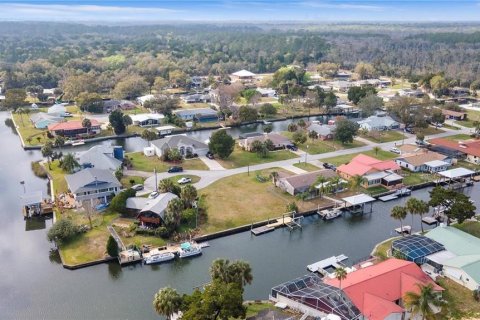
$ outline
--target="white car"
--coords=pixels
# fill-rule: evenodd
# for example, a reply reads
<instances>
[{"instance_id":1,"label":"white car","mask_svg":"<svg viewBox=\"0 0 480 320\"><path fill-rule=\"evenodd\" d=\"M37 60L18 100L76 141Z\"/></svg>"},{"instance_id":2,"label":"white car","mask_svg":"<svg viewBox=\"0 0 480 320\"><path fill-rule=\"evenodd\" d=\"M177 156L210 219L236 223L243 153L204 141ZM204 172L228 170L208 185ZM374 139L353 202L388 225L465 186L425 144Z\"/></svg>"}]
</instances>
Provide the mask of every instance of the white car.
<instances>
[{"instance_id":1,"label":"white car","mask_svg":"<svg viewBox=\"0 0 480 320\"><path fill-rule=\"evenodd\" d=\"M150 193L148 197L150 199L154 199L159 196L159 193L157 191L153 191L155 192Z\"/></svg>"},{"instance_id":2,"label":"white car","mask_svg":"<svg viewBox=\"0 0 480 320\"><path fill-rule=\"evenodd\" d=\"M389 149L389 151L397 154L400 154L401 152L398 148L394 147L393 147Z\"/></svg>"},{"instance_id":3,"label":"white car","mask_svg":"<svg viewBox=\"0 0 480 320\"><path fill-rule=\"evenodd\" d=\"M130 188L136 191L140 191L144 189L144 186L141 184L137 184L133 186Z\"/></svg>"},{"instance_id":4,"label":"white car","mask_svg":"<svg viewBox=\"0 0 480 320\"><path fill-rule=\"evenodd\" d=\"M192 180L192 179L187 177L183 177L177 181L180 184L186 184L191 182Z\"/></svg>"}]
</instances>

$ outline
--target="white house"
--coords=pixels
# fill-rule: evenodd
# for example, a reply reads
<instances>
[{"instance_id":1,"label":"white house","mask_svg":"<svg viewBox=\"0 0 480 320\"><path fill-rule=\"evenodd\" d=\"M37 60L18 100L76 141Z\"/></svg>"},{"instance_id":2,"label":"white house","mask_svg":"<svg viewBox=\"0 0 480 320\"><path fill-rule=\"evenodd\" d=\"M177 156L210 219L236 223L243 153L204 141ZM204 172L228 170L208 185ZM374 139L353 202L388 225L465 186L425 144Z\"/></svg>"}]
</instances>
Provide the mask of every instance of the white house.
<instances>
[{"instance_id":1,"label":"white house","mask_svg":"<svg viewBox=\"0 0 480 320\"><path fill-rule=\"evenodd\" d=\"M270 97L270 98L278 96L277 95L277 93L275 89L267 88L257 88L256 91L259 92L262 97Z\"/></svg>"},{"instance_id":2,"label":"white house","mask_svg":"<svg viewBox=\"0 0 480 320\"><path fill-rule=\"evenodd\" d=\"M59 116L64 117L66 113L66 108L64 105L60 104L56 104L48 108L47 113L54 116Z\"/></svg>"},{"instance_id":3,"label":"white house","mask_svg":"<svg viewBox=\"0 0 480 320\"><path fill-rule=\"evenodd\" d=\"M181 155L185 157L186 156L196 154L200 156L206 155L209 150L208 145L202 142L187 136L183 135L173 135L161 139L155 140L150 142L151 147L155 148L155 154L160 158L164 153L170 149L178 149Z\"/></svg>"},{"instance_id":4,"label":"white house","mask_svg":"<svg viewBox=\"0 0 480 320\"><path fill-rule=\"evenodd\" d=\"M422 150L416 153L412 153L403 155L395 159L395 162L400 166L413 172L438 172L447 170L451 165L451 159L447 156L436 152L430 151L424 151Z\"/></svg>"},{"instance_id":5,"label":"white house","mask_svg":"<svg viewBox=\"0 0 480 320\"><path fill-rule=\"evenodd\" d=\"M400 124L389 116L385 115L374 115L362 120L357 122L360 126L360 128L365 129L369 131L375 130L378 131L382 131L396 129L400 127Z\"/></svg>"},{"instance_id":6,"label":"white house","mask_svg":"<svg viewBox=\"0 0 480 320\"><path fill-rule=\"evenodd\" d=\"M136 125L142 127L146 127L157 126L161 123L164 118L164 114L152 113L142 113L144 114L139 114L129 115L132 120L133 125Z\"/></svg>"}]
</instances>

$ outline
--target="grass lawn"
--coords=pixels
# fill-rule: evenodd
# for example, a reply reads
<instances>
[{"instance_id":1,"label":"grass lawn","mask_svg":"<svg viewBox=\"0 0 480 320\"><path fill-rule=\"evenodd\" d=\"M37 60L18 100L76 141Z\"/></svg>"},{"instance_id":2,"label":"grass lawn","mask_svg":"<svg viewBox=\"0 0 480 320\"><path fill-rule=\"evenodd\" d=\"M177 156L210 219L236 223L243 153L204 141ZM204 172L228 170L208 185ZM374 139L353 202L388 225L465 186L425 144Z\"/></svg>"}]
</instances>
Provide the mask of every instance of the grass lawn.
<instances>
[{"instance_id":1,"label":"grass lawn","mask_svg":"<svg viewBox=\"0 0 480 320\"><path fill-rule=\"evenodd\" d=\"M398 156L397 154L388 151L380 150L376 154L374 150L370 150L368 151L359 153L343 155L335 157L324 159L321 161L334 164L335 166L339 166L339 165L348 163L351 159L360 154L364 154L375 158L381 160L387 160L392 159Z\"/></svg>"},{"instance_id":2,"label":"grass lawn","mask_svg":"<svg viewBox=\"0 0 480 320\"><path fill-rule=\"evenodd\" d=\"M405 137L401 132L393 130L388 130L390 131L383 131L379 132L378 136L362 135L361 136L361 137L373 142L377 143L381 143L394 141L401 140Z\"/></svg>"},{"instance_id":3,"label":"grass lawn","mask_svg":"<svg viewBox=\"0 0 480 320\"><path fill-rule=\"evenodd\" d=\"M182 100L180 104L180 107L183 109L193 109L206 108L210 108L210 104L208 103L186 103Z\"/></svg>"},{"instance_id":4,"label":"grass lawn","mask_svg":"<svg viewBox=\"0 0 480 320\"><path fill-rule=\"evenodd\" d=\"M454 130L459 130L462 129L457 126L455 126L448 124L444 123L443 126L445 128L446 128Z\"/></svg>"},{"instance_id":5,"label":"grass lawn","mask_svg":"<svg viewBox=\"0 0 480 320\"><path fill-rule=\"evenodd\" d=\"M466 110L467 114L467 120L459 121L455 121L454 123L464 127L473 128L474 126L474 122L476 121L480 121L480 111L470 110Z\"/></svg>"},{"instance_id":6,"label":"grass lawn","mask_svg":"<svg viewBox=\"0 0 480 320\"><path fill-rule=\"evenodd\" d=\"M466 221L461 224L453 224L452 226L463 231L479 238L480 238L480 222L479 222Z\"/></svg>"},{"instance_id":7,"label":"grass lawn","mask_svg":"<svg viewBox=\"0 0 480 320\"><path fill-rule=\"evenodd\" d=\"M172 166L177 165L182 166L186 170L208 170L208 167L199 159L186 159L179 163L171 163L165 162L155 156L150 157L146 157L142 152L127 153L126 155L131 161L133 166L133 170L152 172L156 168L157 172L165 172Z\"/></svg>"},{"instance_id":8,"label":"grass lawn","mask_svg":"<svg viewBox=\"0 0 480 320\"><path fill-rule=\"evenodd\" d=\"M430 126L426 128L415 128L415 133L420 132L424 134L425 136L437 134L444 132L446 131Z\"/></svg>"},{"instance_id":9,"label":"grass lawn","mask_svg":"<svg viewBox=\"0 0 480 320\"><path fill-rule=\"evenodd\" d=\"M392 242L396 239L401 238L399 237L395 237L385 240L385 241L378 244L373 253L373 256L377 257L383 260L385 260L388 256L388 251L390 250Z\"/></svg>"},{"instance_id":10,"label":"grass lawn","mask_svg":"<svg viewBox=\"0 0 480 320\"><path fill-rule=\"evenodd\" d=\"M246 317L247 318L255 316L260 312L264 310L272 310L276 309L272 303L266 302L252 302L246 304L247 308Z\"/></svg>"},{"instance_id":11,"label":"grass lawn","mask_svg":"<svg viewBox=\"0 0 480 320\"><path fill-rule=\"evenodd\" d=\"M346 149L364 146L365 144L359 141L353 141L353 143L347 144L343 144L338 141L334 140L330 140L326 141L319 139L312 139L308 138L306 143L298 145L298 148L303 151L307 152L310 154L318 154L336 151L337 150ZM291 140L293 135L292 132L285 131L280 133Z\"/></svg>"},{"instance_id":12,"label":"grass lawn","mask_svg":"<svg viewBox=\"0 0 480 320\"><path fill-rule=\"evenodd\" d=\"M205 196L208 216L207 222L201 226L202 233L209 233L227 229L282 216L286 211L287 204L296 201L300 211L312 210L319 205L331 204L331 202L322 198L306 201L301 201L297 199L289 194L274 186L269 177L265 182L261 182L256 179L256 175L259 174L266 178L274 171L279 173L292 174L280 168L271 168L265 170L250 172L250 176L246 173L239 174L224 178L199 191L199 194Z\"/></svg>"},{"instance_id":13,"label":"grass lawn","mask_svg":"<svg viewBox=\"0 0 480 320\"><path fill-rule=\"evenodd\" d=\"M318 167L309 163L301 162L300 163L296 163L292 165L294 166L301 169L309 172L319 170L324 168L322 168Z\"/></svg>"},{"instance_id":14,"label":"grass lawn","mask_svg":"<svg viewBox=\"0 0 480 320\"><path fill-rule=\"evenodd\" d=\"M106 226L114 219L118 217L118 213L106 212L105 213L97 215L93 218L93 228L85 233L81 233L66 243L60 245L60 249L64 262L65 263L71 265L81 264L105 258L106 244L110 234ZM61 214L57 214L57 218L62 219L71 219L74 223L79 225L84 224L88 225L88 219L80 212L68 211L60 215Z\"/></svg>"},{"instance_id":15,"label":"grass lawn","mask_svg":"<svg viewBox=\"0 0 480 320\"><path fill-rule=\"evenodd\" d=\"M438 278L437 281L439 285L445 289L443 296L447 303L447 307L443 309L441 313L438 315L437 319L477 319L480 315L480 303L474 300L472 292L454 281L447 278Z\"/></svg>"},{"instance_id":16,"label":"grass lawn","mask_svg":"<svg viewBox=\"0 0 480 320\"><path fill-rule=\"evenodd\" d=\"M59 166L59 162L60 161L56 160L50 163L50 170L48 164L45 164L45 167L52 178L53 179L53 183L55 194L65 193L68 191L68 187L65 178L66 173Z\"/></svg>"},{"instance_id":17,"label":"grass lawn","mask_svg":"<svg viewBox=\"0 0 480 320\"><path fill-rule=\"evenodd\" d=\"M18 127L17 129L19 133L22 137L26 145L38 145L43 144L50 139L47 138L46 133L48 131L44 130L35 128L30 120L30 114L22 114L22 115L13 113L12 115L15 122Z\"/></svg>"},{"instance_id":18,"label":"grass lawn","mask_svg":"<svg viewBox=\"0 0 480 320\"><path fill-rule=\"evenodd\" d=\"M455 134L457 135L448 136L444 138L444 139L456 141L460 141L472 139L472 137L470 135L466 134Z\"/></svg>"},{"instance_id":19,"label":"grass lawn","mask_svg":"<svg viewBox=\"0 0 480 320\"><path fill-rule=\"evenodd\" d=\"M236 146L234 151L226 160L218 159L217 160L223 168L230 169L235 168L244 167L248 165L252 166L253 165L271 162L290 159L298 157L298 156L291 152L287 150L281 150L277 151L269 152L267 157L265 158L260 157L257 153L245 151L240 148L241 147Z\"/></svg>"},{"instance_id":20,"label":"grass lawn","mask_svg":"<svg viewBox=\"0 0 480 320\"><path fill-rule=\"evenodd\" d=\"M465 161L458 161L456 167L461 167L476 171L480 170L480 165L478 165Z\"/></svg>"},{"instance_id":21,"label":"grass lawn","mask_svg":"<svg viewBox=\"0 0 480 320\"><path fill-rule=\"evenodd\" d=\"M124 188L129 188L137 184L143 184L145 180L145 178L138 176L123 176L120 182ZM133 183L132 181L133 179Z\"/></svg>"},{"instance_id":22,"label":"grass lawn","mask_svg":"<svg viewBox=\"0 0 480 320\"><path fill-rule=\"evenodd\" d=\"M365 189L366 192L372 196L383 193L388 191L390 190L385 187L380 185L379 186L375 186L371 187Z\"/></svg>"},{"instance_id":23,"label":"grass lawn","mask_svg":"<svg viewBox=\"0 0 480 320\"><path fill-rule=\"evenodd\" d=\"M125 227L126 224L129 225L135 221L134 219L130 219L120 218L121 222L119 225L115 221L113 224L114 228L117 232L125 246L129 246L134 245L140 247L143 245L149 245L153 247L160 247L166 245L167 241L159 237L154 236L134 234L134 232L130 232L128 228Z\"/></svg>"},{"instance_id":24,"label":"grass lawn","mask_svg":"<svg viewBox=\"0 0 480 320\"><path fill-rule=\"evenodd\" d=\"M403 181L405 185L409 186L411 185L415 185L434 180L433 179L433 176L431 174L427 173L413 172L406 170L402 170L402 176L404 177Z\"/></svg>"}]
</instances>

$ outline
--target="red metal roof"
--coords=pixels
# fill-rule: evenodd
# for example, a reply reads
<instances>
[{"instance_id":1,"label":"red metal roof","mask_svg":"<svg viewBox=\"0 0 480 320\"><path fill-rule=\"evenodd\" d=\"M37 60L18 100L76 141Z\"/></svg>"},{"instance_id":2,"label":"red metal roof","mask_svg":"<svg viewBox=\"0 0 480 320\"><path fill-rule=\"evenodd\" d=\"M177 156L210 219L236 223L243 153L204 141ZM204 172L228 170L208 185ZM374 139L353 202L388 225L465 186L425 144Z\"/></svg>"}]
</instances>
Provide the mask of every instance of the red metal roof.
<instances>
[{"instance_id":1,"label":"red metal roof","mask_svg":"<svg viewBox=\"0 0 480 320\"><path fill-rule=\"evenodd\" d=\"M480 157L480 140L463 141L461 142L446 139L442 138L435 138L437 139L433 139L429 140L430 143L436 145L442 146L459 151L466 154L475 156Z\"/></svg>"},{"instance_id":2,"label":"red metal roof","mask_svg":"<svg viewBox=\"0 0 480 320\"><path fill-rule=\"evenodd\" d=\"M371 266L357 270L348 274L346 278L341 282L341 287L344 292L364 315L370 320L382 320L388 315L392 313L398 313L401 308L394 303L403 297L405 293L410 291L417 292L419 289L417 284L425 285L430 283L434 285L434 289L438 291L444 290L440 286L436 285L415 263L403 260L395 259L390 259ZM340 283L336 278L324 280L328 284L336 287L340 287Z\"/></svg>"},{"instance_id":3,"label":"red metal roof","mask_svg":"<svg viewBox=\"0 0 480 320\"><path fill-rule=\"evenodd\" d=\"M49 125L48 128L49 131L68 130L74 130L83 128L82 123L82 121L78 120L74 120L72 121L62 122ZM96 126L100 126L100 124L97 120L93 119L90 119L92 127Z\"/></svg>"},{"instance_id":4,"label":"red metal roof","mask_svg":"<svg viewBox=\"0 0 480 320\"><path fill-rule=\"evenodd\" d=\"M338 167L338 171L346 174L350 176L358 175L362 176L370 172L375 171L393 170L395 171L400 169L399 165L392 160L382 161L372 157L363 154L359 154L352 159L348 164L344 164Z\"/></svg>"}]
</instances>

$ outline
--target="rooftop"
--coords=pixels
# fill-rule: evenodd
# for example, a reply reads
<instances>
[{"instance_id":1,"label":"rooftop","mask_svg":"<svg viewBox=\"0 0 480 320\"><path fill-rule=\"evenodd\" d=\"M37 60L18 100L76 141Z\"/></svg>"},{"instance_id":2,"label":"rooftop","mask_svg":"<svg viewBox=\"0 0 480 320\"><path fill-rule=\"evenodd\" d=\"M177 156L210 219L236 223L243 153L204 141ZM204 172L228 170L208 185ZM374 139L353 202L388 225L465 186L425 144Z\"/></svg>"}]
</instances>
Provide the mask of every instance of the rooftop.
<instances>
[{"instance_id":1,"label":"rooftop","mask_svg":"<svg viewBox=\"0 0 480 320\"><path fill-rule=\"evenodd\" d=\"M251 72L244 69L239 71L238 71L232 74L233 76L242 77L251 77L255 76L255 74Z\"/></svg>"},{"instance_id":2,"label":"rooftop","mask_svg":"<svg viewBox=\"0 0 480 320\"><path fill-rule=\"evenodd\" d=\"M358 195L342 198L342 200L352 205L358 205L372 202L377 200L366 194L358 194Z\"/></svg>"},{"instance_id":3,"label":"rooftop","mask_svg":"<svg viewBox=\"0 0 480 320\"><path fill-rule=\"evenodd\" d=\"M327 179L332 178L338 176L334 171L327 169L320 170L299 174L287 177L283 179L296 189L306 186L309 186L315 183L318 177L322 176Z\"/></svg>"},{"instance_id":4,"label":"rooftop","mask_svg":"<svg viewBox=\"0 0 480 320\"><path fill-rule=\"evenodd\" d=\"M431 144L445 147L459 151L463 153L475 156L480 157L480 140L472 140L462 141L458 142L442 138L435 139L428 140Z\"/></svg>"},{"instance_id":5,"label":"rooftop","mask_svg":"<svg viewBox=\"0 0 480 320\"><path fill-rule=\"evenodd\" d=\"M471 170L465 168L459 167L460 168L456 168L440 172L438 174L444 177L449 178L458 178L462 177L471 176L475 174L475 172Z\"/></svg>"},{"instance_id":6,"label":"rooftop","mask_svg":"<svg viewBox=\"0 0 480 320\"><path fill-rule=\"evenodd\" d=\"M427 237L419 235L412 235L410 236L403 237L392 242L392 250L398 251L402 253L408 261L421 262L417 259L422 259L427 256L437 252L445 250L445 247L436 241Z\"/></svg>"},{"instance_id":7,"label":"rooftop","mask_svg":"<svg viewBox=\"0 0 480 320\"><path fill-rule=\"evenodd\" d=\"M430 151L426 151L428 152L419 152L402 156L398 158L397 159L405 161L414 166L420 166L424 164L426 164L426 162L431 162L437 160L443 160L447 158L447 156L441 154L436 152Z\"/></svg>"},{"instance_id":8,"label":"rooftop","mask_svg":"<svg viewBox=\"0 0 480 320\"><path fill-rule=\"evenodd\" d=\"M447 226L441 227L441 226L433 229L426 234L426 237L430 238L444 245L447 250L453 253L458 256L461 255L480 255L480 238L478 238L451 226Z\"/></svg>"},{"instance_id":9,"label":"rooftop","mask_svg":"<svg viewBox=\"0 0 480 320\"><path fill-rule=\"evenodd\" d=\"M82 121L80 120L74 120L72 121L71 121L56 123L48 125L48 130L50 131L65 130L74 130L83 128ZM99 126L100 126L100 124L97 120L93 119L90 120L92 127Z\"/></svg>"}]
</instances>

